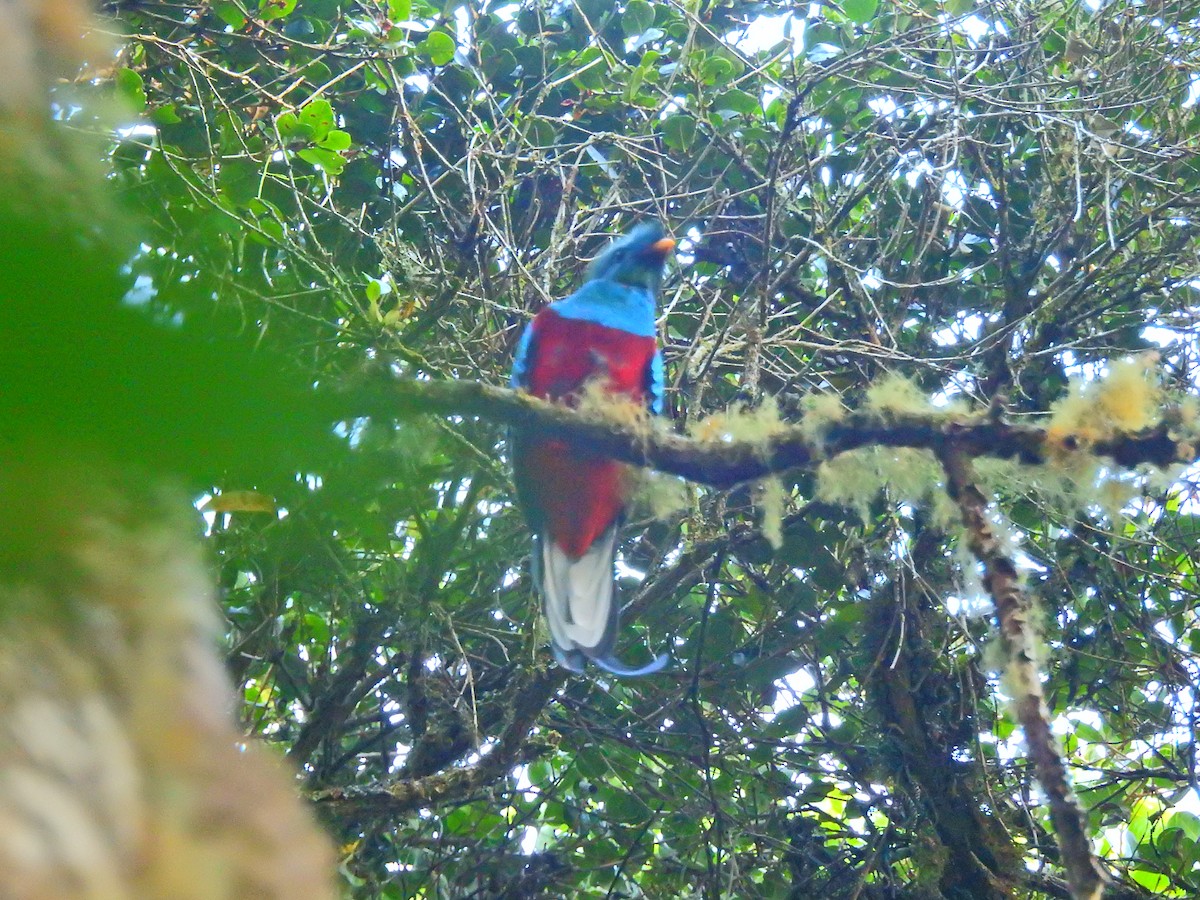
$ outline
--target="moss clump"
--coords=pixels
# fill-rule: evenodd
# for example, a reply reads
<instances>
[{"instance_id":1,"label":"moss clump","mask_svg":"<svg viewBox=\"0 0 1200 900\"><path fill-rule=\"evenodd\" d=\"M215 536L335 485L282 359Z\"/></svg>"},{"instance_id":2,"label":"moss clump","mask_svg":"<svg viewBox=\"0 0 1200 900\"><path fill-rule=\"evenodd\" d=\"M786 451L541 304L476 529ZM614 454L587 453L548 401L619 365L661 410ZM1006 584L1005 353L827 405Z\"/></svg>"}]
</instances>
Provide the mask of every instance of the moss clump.
<instances>
[{"instance_id":1,"label":"moss clump","mask_svg":"<svg viewBox=\"0 0 1200 900\"><path fill-rule=\"evenodd\" d=\"M756 408L740 404L689 425L689 435L695 440L707 443L720 442L725 443L746 442L760 447L765 459L770 439L789 428L781 418L777 403L773 397L768 397ZM786 507L787 491L779 476L769 476L760 480L757 486L757 500L761 514L762 533L770 545L777 550L782 546L782 521Z\"/></svg>"},{"instance_id":2,"label":"moss clump","mask_svg":"<svg viewBox=\"0 0 1200 900\"><path fill-rule=\"evenodd\" d=\"M579 412L649 436L651 417L644 404L633 399L626 395L612 392L606 379L596 378L587 382L579 393L576 406Z\"/></svg>"},{"instance_id":3,"label":"moss clump","mask_svg":"<svg viewBox=\"0 0 1200 900\"><path fill-rule=\"evenodd\" d=\"M885 415L907 414L928 415L934 408L930 400L914 381L899 375L888 375L867 390L865 408L869 412Z\"/></svg>"},{"instance_id":4,"label":"moss clump","mask_svg":"<svg viewBox=\"0 0 1200 900\"><path fill-rule=\"evenodd\" d=\"M1104 377L1092 381L1073 380L1068 395L1054 404L1046 430L1048 443L1052 448L1070 446L1069 441L1079 444L1090 445L1123 433L1135 433L1154 427L1162 420L1163 393L1156 374L1157 354L1149 353L1133 358L1111 363Z\"/></svg>"},{"instance_id":5,"label":"moss clump","mask_svg":"<svg viewBox=\"0 0 1200 900\"><path fill-rule=\"evenodd\" d=\"M781 479L777 477L769 477L760 481L758 488L758 502L761 513L761 528L763 536L774 550L778 551L783 545L782 526L787 497L785 488Z\"/></svg>"},{"instance_id":6,"label":"moss clump","mask_svg":"<svg viewBox=\"0 0 1200 900\"><path fill-rule=\"evenodd\" d=\"M801 402L803 416L798 427L804 438L817 450L823 451L825 438L832 426L844 421L848 412L839 394L831 392L805 396Z\"/></svg>"},{"instance_id":7,"label":"moss clump","mask_svg":"<svg viewBox=\"0 0 1200 900\"><path fill-rule=\"evenodd\" d=\"M662 520L667 519L691 506L693 499L693 491L691 485L685 479L651 470L638 470L633 489L634 498L638 505L643 508L655 519Z\"/></svg>"},{"instance_id":8,"label":"moss clump","mask_svg":"<svg viewBox=\"0 0 1200 900\"><path fill-rule=\"evenodd\" d=\"M781 419L777 403L773 397L767 397L760 405L753 407L743 404L736 404L729 409L690 423L688 430L689 436L698 441L707 443L718 442L730 443L738 441L765 445L769 440L787 429L787 424Z\"/></svg>"}]
</instances>

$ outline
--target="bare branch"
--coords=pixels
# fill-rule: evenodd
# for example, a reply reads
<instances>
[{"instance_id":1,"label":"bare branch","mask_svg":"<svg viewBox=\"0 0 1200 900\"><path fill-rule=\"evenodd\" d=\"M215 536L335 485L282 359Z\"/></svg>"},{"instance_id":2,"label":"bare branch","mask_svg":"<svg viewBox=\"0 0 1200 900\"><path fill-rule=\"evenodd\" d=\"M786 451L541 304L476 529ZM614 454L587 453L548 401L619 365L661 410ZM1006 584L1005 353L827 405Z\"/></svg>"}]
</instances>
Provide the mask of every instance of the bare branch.
<instances>
[{"instance_id":1,"label":"bare branch","mask_svg":"<svg viewBox=\"0 0 1200 900\"><path fill-rule=\"evenodd\" d=\"M539 756L551 747L548 741L536 747L528 738L530 729L564 678L564 671L558 668L539 672L513 692L513 714L495 747L473 766L452 769L422 777L360 787L332 788L313 792L310 797L317 805L340 816L353 817L365 814L398 816L448 799L465 797L502 777L515 766Z\"/></svg>"}]
</instances>

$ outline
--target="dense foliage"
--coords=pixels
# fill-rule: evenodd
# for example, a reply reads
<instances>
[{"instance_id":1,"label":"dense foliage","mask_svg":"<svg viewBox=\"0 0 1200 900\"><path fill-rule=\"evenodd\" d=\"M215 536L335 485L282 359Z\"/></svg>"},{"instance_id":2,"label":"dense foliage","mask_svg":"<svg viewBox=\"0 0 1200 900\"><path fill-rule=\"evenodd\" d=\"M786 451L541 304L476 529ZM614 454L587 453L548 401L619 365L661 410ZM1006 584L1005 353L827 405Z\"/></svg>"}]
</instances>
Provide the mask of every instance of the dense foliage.
<instances>
[{"instance_id":1,"label":"dense foliage","mask_svg":"<svg viewBox=\"0 0 1200 900\"><path fill-rule=\"evenodd\" d=\"M1197 121L1200 13L1191 4L847 0L803 5L735 0L428 3L423 0L221 0L198 4L124 0L107 10L125 39L117 68L96 78L100 92L116 87L139 113L114 143L111 182L141 228L128 268L129 300L160 321L253 340L255 352L310 383L341 390L393 378L451 378L503 384L520 328L541 305L570 291L607 236L640 219L660 218L683 242L660 303L671 421L680 431L736 404L772 404L791 422L818 392L857 409L886 375L902 374L939 402L958 398L1022 421L1067 396L1069 379L1155 346L1167 389L1195 392ZM780 547L764 539L760 489L692 487L674 512L638 510L622 547L621 584L637 615L620 636L627 659L669 648L674 667L641 681L567 676L550 663L524 564L529 538L513 500L502 426L486 417L374 417L338 425L344 453L301 457L290 478L229 474L203 485L228 624L229 663L245 694L245 722L289 754L336 837L354 896L1066 897L1050 825L987 646L995 628L954 522L902 486L819 485L810 469L786 473ZM1090 468L1065 491L1027 489L1014 468L992 479L1046 638L1046 691L1095 844L1123 896L1200 895L1195 728L1200 661L1194 484L1129 476L1097 492ZM260 456L279 437L264 421Z\"/></svg>"}]
</instances>

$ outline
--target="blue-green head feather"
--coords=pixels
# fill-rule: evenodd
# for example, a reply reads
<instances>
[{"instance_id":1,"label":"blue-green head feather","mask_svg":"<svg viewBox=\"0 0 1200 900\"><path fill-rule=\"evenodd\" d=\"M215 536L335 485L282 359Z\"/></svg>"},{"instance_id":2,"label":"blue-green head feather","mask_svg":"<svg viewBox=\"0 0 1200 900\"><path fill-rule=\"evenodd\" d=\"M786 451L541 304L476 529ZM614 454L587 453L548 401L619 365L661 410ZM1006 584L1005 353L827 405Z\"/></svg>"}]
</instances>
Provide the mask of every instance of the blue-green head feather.
<instances>
[{"instance_id":1,"label":"blue-green head feather","mask_svg":"<svg viewBox=\"0 0 1200 900\"><path fill-rule=\"evenodd\" d=\"M614 242L590 263L587 273L587 280L608 280L632 287L643 287L655 295L661 280L666 258L674 247L674 241L667 237L662 225L657 222L650 222L638 226Z\"/></svg>"}]
</instances>

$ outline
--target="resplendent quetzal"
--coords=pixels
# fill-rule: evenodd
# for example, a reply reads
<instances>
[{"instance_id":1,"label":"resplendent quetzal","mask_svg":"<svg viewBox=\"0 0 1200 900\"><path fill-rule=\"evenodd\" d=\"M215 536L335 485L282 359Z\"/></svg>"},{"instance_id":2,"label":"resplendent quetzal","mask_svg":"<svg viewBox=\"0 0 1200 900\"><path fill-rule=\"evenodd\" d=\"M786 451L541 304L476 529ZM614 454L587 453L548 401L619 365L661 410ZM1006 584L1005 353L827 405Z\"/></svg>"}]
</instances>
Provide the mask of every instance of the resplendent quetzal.
<instances>
[{"instance_id":1,"label":"resplendent quetzal","mask_svg":"<svg viewBox=\"0 0 1200 900\"><path fill-rule=\"evenodd\" d=\"M518 496L533 531L532 573L549 627L554 655L562 666L580 673L588 659L615 675L640 675L660 670L669 661L665 655L640 668L627 666L613 655L619 611L614 582L616 536L628 498L628 473L625 465L560 441L517 432L513 441L513 465ZM526 327L516 352L511 384L540 397L575 405L584 386L598 379L610 394L624 395L660 414L663 405L664 369L656 338L655 303L665 261L675 244L656 222L640 225L612 244L589 265L586 283L571 295L542 309Z\"/></svg>"}]
</instances>

